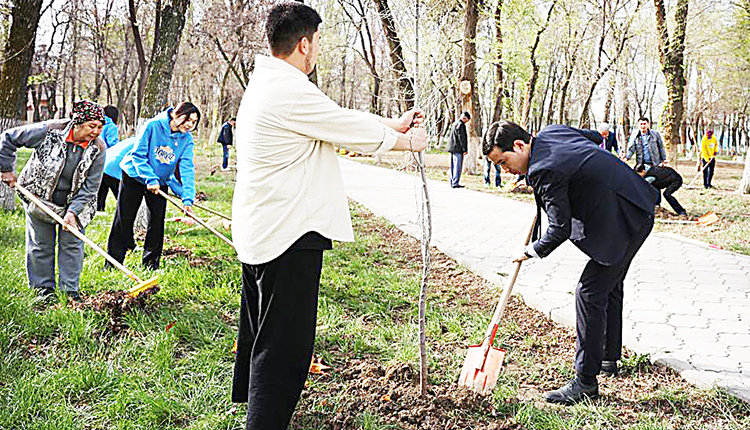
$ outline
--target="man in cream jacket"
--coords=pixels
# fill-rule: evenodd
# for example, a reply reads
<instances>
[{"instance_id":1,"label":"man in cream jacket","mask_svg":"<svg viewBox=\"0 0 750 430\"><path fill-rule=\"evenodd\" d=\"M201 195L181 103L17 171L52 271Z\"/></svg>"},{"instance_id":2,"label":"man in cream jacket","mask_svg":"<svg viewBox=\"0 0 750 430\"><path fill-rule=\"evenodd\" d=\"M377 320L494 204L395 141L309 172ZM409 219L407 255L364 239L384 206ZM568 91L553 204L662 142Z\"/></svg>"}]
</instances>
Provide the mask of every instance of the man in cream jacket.
<instances>
[{"instance_id":1,"label":"man in cream jacket","mask_svg":"<svg viewBox=\"0 0 750 430\"><path fill-rule=\"evenodd\" d=\"M381 153L391 150L422 151L426 146L422 112L413 109L394 120L340 107L308 80L308 74L313 71L319 50L319 25L321 18L315 10L299 2L277 4L267 16L266 31L272 56L256 55L255 68L238 111L236 133L237 175L233 201L233 238L243 269L243 285L236 361L232 397L234 402L248 402L247 430L281 430L288 425L304 384L311 360L315 335L317 300L323 250L332 248L332 240L353 241L353 235L347 202L334 145L353 148L359 151Z\"/></svg>"}]
</instances>

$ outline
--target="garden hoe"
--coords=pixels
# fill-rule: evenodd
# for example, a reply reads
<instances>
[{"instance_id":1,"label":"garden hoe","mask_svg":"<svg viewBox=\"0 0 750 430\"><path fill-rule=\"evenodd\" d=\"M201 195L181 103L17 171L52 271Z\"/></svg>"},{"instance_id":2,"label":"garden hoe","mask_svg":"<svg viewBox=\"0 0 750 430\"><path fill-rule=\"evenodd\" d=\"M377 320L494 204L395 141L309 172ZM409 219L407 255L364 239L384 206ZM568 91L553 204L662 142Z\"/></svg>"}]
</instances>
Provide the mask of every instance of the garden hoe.
<instances>
[{"instance_id":1,"label":"garden hoe","mask_svg":"<svg viewBox=\"0 0 750 430\"><path fill-rule=\"evenodd\" d=\"M188 216L190 217L228 244L234 249L235 249L233 242L219 232L214 228L209 225L204 221L198 217L191 213L183 210L180 202L175 199L162 191L160 188L157 193L177 207Z\"/></svg>"},{"instance_id":2,"label":"garden hoe","mask_svg":"<svg viewBox=\"0 0 750 430\"><path fill-rule=\"evenodd\" d=\"M514 272L509 284L505 288L484 337L482 344L470 346L459 378L459 386L463 386L481 395L489 395L495 386L505 355L505 350L492 346L498 330L503 314L511 295L512 290L520 270L521 262L515 264ZM537 218L535 216L525 241L525 246L529 244Z\"/></svg>"},{"instance_id":3,"label":"garden hoe","mask_svg":"<svg viewBox=\"0 0 750 430\"><path fill-rule=\"evenodd\" d=\"M156 285L158 281L157 276L144 281L139 278L130 270L123 265L102 249L95 243L89 239L75 227L67 226L68 230L74 235L92 248L98 253L102 255L107 261L125 273L128 277L137 282L137 285L128 290L128 294L134 297ZM35 204L61 225L65 225L64 220L44 203L17 182L15 187L28 199Z\"/></svg>"}]
</instances>

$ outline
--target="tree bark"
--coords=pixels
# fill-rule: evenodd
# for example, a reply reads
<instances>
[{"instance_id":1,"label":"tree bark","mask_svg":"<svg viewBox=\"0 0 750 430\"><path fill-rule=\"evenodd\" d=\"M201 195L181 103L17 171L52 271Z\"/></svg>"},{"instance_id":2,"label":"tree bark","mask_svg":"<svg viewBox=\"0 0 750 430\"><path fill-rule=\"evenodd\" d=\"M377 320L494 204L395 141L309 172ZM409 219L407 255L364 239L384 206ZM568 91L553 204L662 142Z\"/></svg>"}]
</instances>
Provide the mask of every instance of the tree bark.
<instances>
[{"instance_id":1,"label":"tree bark","mask_svg":"<svg viewBox=\"0 0 750 430\"><path fill-rule=\"evenodd\" d=\"M414 106L414 88L413 81L408 75L403 55L400 39L398 35L393 17L392 12L386 0L374 0L378 10L384 32L390 48L390 57L393 68L397 75L398 83L402 99L401 100L402 110L406 111Z\"/></svg>"},{"instance_id":2,"label":"tree bark","mask_svg":"<svg viewBox=\"0 0 750 430\"><path fill-rule=\"evenodd\" d=\"M469 93L460 92L462 97L461 103L462 110L467 111L471 114L471 120L468 124L468 153L463 162L463 168L469 174L476 174L480 149L481 117L476 79L476 36L479 13L478 6L478 0L466 0L465 24L463 42L462 70L459 82L467 81L471 84Z\"/></svg>"},{"instance_id":3,"label":"tree bark","mask_svg":"<svg viewBox=\"0 0 750 430\"><path fill-rule=\"evenodd\" d=\"M144 47L137 22L135 5L134 0L128 0L129 21L135 44L139 63L139 79L136 94L136 118L140 117L140 113L142 110L144 94L148 77L149 64L146 59Z\"/></svg>"},{"instance_id":4,"label":"tree bark","mask_svg":"<svg viewBox=\"0 0 750 430\"><path fill-rule=\"evenodd\" d=\"M159 113L168 104L168 98L174 67L179 49L180 41L190 0L174 0L163 4L157 14L158 22L156 26L156 35L153 48L149 74L144 95L143 108L140 114L141 118L150 118Z\"/></svg>"},{"instance_id":5,"label":"tree bark","mask_svg":"<svg viewBox=\"0 0 750 430\"><path fill-rule=\"evenodd\" d=\"M503 44L502 25L501 26L503 0L498 0L498 2L494 14L495 36L495 67L496 85L494 93L495 97L495 104L492 118L492 122L497 122L502 118L504 91L503 72L503 63L502 48Z\"/></svg>"},{"instance_id":6,"label":"tree bark","mask_svg":"<svg viewBox=\"0 0 750 430\"><path fill-rule=\"evenodd\" d=\"M35 48L36 32L41 12L42 0L14 0L11 12L12 23L3 54L2 70L0 74L0 132L19 125L25 118L26 111L25 98L28 77ZM0 208L12 211L15 207L15 197L13 191L3 183L0 187Z\"/></svg>"},{"instance_id":7,"label":"tree bark","mask_svg":"<svg viewBox=\"0 0 750 430\"><path fill-rule=\"evenodd\" d=\"M677 0L675 12L675 33L670 37L668 29L664 0L654 0L656 11L656 20L658 36L658 45L659 57L663 73L665 77L669 101L665 107L662 116L662 125L664 129L664 141L669 163L675 166L677 155L677 148L680 141L679 129L683 115L683 95L686 83L684 72L684 57L686 30L688 11L688 0Z\"/></svg>"}]
</instances>

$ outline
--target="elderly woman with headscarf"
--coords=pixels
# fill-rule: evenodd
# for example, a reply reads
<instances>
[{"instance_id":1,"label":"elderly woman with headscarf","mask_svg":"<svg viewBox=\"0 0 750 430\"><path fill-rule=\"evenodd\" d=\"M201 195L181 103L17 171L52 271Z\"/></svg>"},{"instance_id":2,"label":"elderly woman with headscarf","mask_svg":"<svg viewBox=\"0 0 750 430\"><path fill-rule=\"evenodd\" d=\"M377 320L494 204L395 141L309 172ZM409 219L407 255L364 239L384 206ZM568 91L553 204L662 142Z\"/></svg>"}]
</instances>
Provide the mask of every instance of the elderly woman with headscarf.
<instances>
[{"instance_id":1,"label":"elderly woman with headscarf","mask_svg":"<svg viewBox=\"0 0 750 430\"><path fill-rule=\"evenodd\" d=\"M28 201L22 196L26 213L26 266L29 285L43 298L53 296L55 289L55 242L58 242L59 289L67 294L70 299L80 301L79 280L84 253L84 243L67 230L71 226L83 231L96 213L96 196L102 177L106 146L99 138L104 122L103 108L95 103L87 101L74 102L72 119L52 120L10 129L0 134L0 179L11 187L15 186L16 181L45 203L63 218L64 225L60 226L33 203ZM34 151L17 179L13 171L18 147L33 147Z\"/></svg>"}]
</instances>

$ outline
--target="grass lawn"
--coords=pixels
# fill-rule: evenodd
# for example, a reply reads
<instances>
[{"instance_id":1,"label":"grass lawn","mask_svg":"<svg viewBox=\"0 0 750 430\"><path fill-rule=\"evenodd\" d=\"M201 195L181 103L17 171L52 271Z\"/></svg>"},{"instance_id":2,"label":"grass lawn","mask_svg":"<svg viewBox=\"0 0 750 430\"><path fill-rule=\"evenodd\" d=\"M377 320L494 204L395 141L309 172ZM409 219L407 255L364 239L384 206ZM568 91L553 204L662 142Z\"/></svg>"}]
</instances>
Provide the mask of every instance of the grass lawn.
<instances>
[{"instance_id":1,"label":"grass lawn","mask_svg":"<svg viewBox=\"0 0 750 430\"><path fill-rule=\"evenodd\" d=\"M622 376L601 378L602 399L567 408L540 402L540 393L563 384L572 374L574 331L554 324L514 298L503 322L501 339L508 352L498 386L490 397L483 398L458 390L455 383L468 345L480 340L499 293L490 285L435 250L428 301L428 337L430 365L430 389L426 398L418 397L417 307L420 253L417 242L355 204L351 205L357 242L337 244L326 254L321 284L315 356L331 368L320 374L311 374L290 429L654 429L750 429L750 406L720 391L695 389L669 369L649 365L648 357L627 353ZM72 306L61 297L53 306L40 306L27 286L24 265L24 214L21 209L0 214L0 387L0 429L244 429L245 406L231 404L229 395L234 356L230 351L236 334L241 270L230 248L205 230L190 230L178 223L167 223L163 263L158 272L161 290L149 298L124 307L110 290L123 291L134 284L124 274L103 270L104 258L87 249L81 281L85 304ZM229 215L234 174L222 171L210 176L208 158L198 154L198 190L206 194L205 205ZM115 204L110 197L107 215L98 216L87 230L88 237L105 246ZM127 256L125 264L143 278L155 275L141 268L139 250ZM171 207L167 217L178 215ZM22 167L28 153L17 164Z\"/></svg>"},{"instance_id":2,"label":"grass lawn","mask_svg":"<svg viewBox=\"0 0 750 430\"><path fill-rule=\"evenodd\" d=\"M691 216L698 217L712 210L720 217L720 221L708 226L692 224L670 224L657 222L653 231L673 233L719 246L725 249L750 256L750 195L741 195L736 192L742 176L744 166L739 163L718 162L712 184L716 188L707 190L703 188L702 174L696 178L689 190L687 187L697 173L695 161L683 160L678 163L677 171L683 176L683 186L674 194ZM477 175L462 174L461 183L470 189L533 203L533 195L511 193L504 189L485 186L482 172ZM425 156L428 176L431 179L449 182L450 153L433 150ZM399 153L390 153L382 158L380 166L395 169L402 169L409 164L409 160ZM503 186L514 179L514 175L502 173ZM354 160L372 164L377 162L369 157L355 157ZM672 211L667 202L662 199L662 208ZM630 166L635 164L631 158ZM483 160L479 167L484 167ZM492 173L494 182L494 166Z\"/></svg>"}]
</instances>

